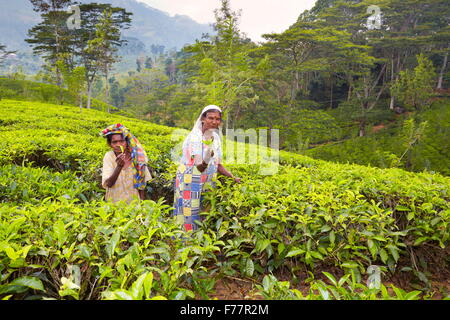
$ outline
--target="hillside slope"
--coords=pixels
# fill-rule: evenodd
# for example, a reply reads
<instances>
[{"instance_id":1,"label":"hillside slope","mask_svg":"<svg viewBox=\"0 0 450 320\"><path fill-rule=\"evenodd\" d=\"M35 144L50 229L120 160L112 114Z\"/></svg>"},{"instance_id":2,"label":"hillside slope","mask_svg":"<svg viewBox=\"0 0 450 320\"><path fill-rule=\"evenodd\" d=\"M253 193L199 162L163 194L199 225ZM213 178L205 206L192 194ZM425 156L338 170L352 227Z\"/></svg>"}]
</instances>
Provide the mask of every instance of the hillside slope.
<instances>
[{"instance_id":1,"label":"hillside slope","mask_svg":"<svg viewBox=\"0 0 450 320\"><path fill-rule=\"evenodd\" d=\"M220 179L216 190L206 196L206 215L199 231L187 238L171 218L172 184L176 165L170 159L170 153L183 135L173 135L174 129L95 110L80 110L76 107L10 100L1 100L0 105L0 272L4 275L0 281L0 298L23 299L27 297L65 299L147 299L157 298L178 299L207 299L218 295L219 289L234 279L242 279L252 284L241 298L296 299L386 299L442 298L446 296L446 281L450 276L448 262L450 179L439 174L413 173L398 169L384 169L328 162L280 151L280 165L276 174L261 177L258 164L225 165L242 178L242 184L232 184L229 179ZM104 191L100 187L101 161L108 147L99 133L105 126L119 122L124 124L139 138L149 156L149 164L157 175L147 190L153 199L127 206L106 204L102 199ZM379 265L382 284L378 289L367 289L368 266ZM218 298L230 298L230 294Z\"/></svg>"},{"instance_id":2,"label":"hillside slope","mask_svg":"<svg viewBox=\"0 0 450 320\"><path fill-rule=\"evenodd\" d=\"M121 62L114 65L121 73L135 68L137 57L143 55L150 56L174 49L180 50L184 45L194 43L196 39L200 39L204 33L213 33L212 28L208 25L199 23L186 16L176 15L172 17L167 13L151 7L135 0L101 0L97 1L85 0L80 0L81 3L105 3L124 8L129 12L133 13L131 27L122 31L123 39L128 40L127 44L120 49L119 54L122 58ZM29 0L16 0L14 1L0 1L0 44L6 45L8 50L18 51L17 53L8 58L0 68L0 74L16 71L19 66L23 67L23 72L34 74L38 72L40 67L44 62L39 56L33 55L31 47L25 41L28 31L41 21L39 13L35 12ZM156 46L161 52L157 53L153 52L152 46Z\"/></svg>"},{"instance_id":3,"label":"hillside slope","mask_svg":"<svg viewBox=\"0 0 450 320\"><path fill-rule=\"evenodd\" d=\"M410 171L419 172L426 170L439 172L445 175L450 176L450 98L435 101L429 109L406 116L401 117L393 127L375 132L363 137L354 138L309 149L305 151L306 155L314 158L343 163L354 163L375 166L382 168L388 168L395 164ZM397 161L407 149L406 143L414 139L404 139L404 121L410 118L414 119L416 129L420 123L427 121L428 124L423 136L413 147L401 163Z\"/></svg>"},{"instance_id":4,"label":"hillside slope","mask_svg":"<svg viewBox=\"0 0 450 320\"><path fill-rule=\"evenodd\" d=\"M80 0L81 3L89 3L93 2L102 3L108 3L112 5L124 8L128 11L133 13L132 20L133 20L132 27L124 31L124 36L137 38L145 44L149 51L152 44L159 45L163 45L168 49L175 48L179 49L187 43L193 43L196 39L200 39L203 33L211 32L213 30L207 25L200 24L186 16L177 15L173 17L166 13L135 0L102 0L96 1L84 0ZM9 50L26 50L29 46L24 40L27 36L27 31L33 26L40 22L41 19L38 13L34 12L31 4L29 0L17 0L13 1L4 1L0 2L0 43L7 45Z\"/></svg>"}]
</instances>

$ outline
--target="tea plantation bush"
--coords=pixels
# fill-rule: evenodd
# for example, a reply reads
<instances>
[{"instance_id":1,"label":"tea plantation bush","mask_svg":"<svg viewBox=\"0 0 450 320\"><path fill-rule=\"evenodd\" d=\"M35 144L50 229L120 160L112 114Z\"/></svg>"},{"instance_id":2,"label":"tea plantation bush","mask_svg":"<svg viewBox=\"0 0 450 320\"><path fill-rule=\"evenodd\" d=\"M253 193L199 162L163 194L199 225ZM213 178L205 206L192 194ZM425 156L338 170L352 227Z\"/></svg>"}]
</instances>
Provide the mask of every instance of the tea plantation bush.
<instances>
[{"instance_id":1,"label":"tea plantation bush","mask_svg":"<svg viewBox=\"0 0 450 320\"><path fill-rule=\"evenodd\" d=\"M0 78L0 99L11 99L31 101L41 101L49 103L59 103L60 91L59 87L53 84L41 83L25 80L20 80L5 78ZM67 105L77 105L77 99L76 95L66 89L62 89L62 104ZM105 103L96 99L91 99L91 108L105 111L109 106ZM84 95L83 100L83 104L86 105L87 99ZM119 111L116 107L110 106L111 110Z\"/></svg>"},{"instance_id":2,"label":"tea plantation bush","mask_svg":"<svg viewBox=\"0 0 450 320\"><path fill-rule=\"evenodd\" d=\"M98 111L33 102L1 100L0 108L0 299L206 299L213 295L216 282L227 277L244 278L254 283L253 298L257 294L268 299L414 299L432 297L435 289L430 286L430 274L421 265L434 266L434 261L423 252L445 257L449 239L449 218L450 178L437 174L408 172L398 169L382 169L353 165L337 164L280 151L280 164L277 174L266 176L258 175L259 165L226 165L243 180L241 184L232 184L229 179L219 179L218 188L206 196L207 213L199 231L188 236L175 224L171 216L172 183L176 166L171 160L171 150L181 141L182 133L174 135L174 129ZM129 205L104 203L103 199L104 190L100 187L102 158L108 147L99 133L107 125L119 122L127 126L141 141L149 157L149 164L156 176L147 190L151 199ZM413 273L421 279L421 291L408 291L386 283L376 288L366 287L367 270L370 265L381 266L383 282L399 272ZM307 294L299 290L301 274L308 274L309 290ZM448 262L443 258L441 268L448 269Z\"/></svg>"},{"instance_id":3,"label":"tea plantation bush","mask_svg":"<svg viewBox=\"0 0 450 320\"><path fill-rule=\"evenodd\" d=\"M405 142L402 136L402 130L403 122L408 117L403 117L394 124L389 124L389 128L383 129L379 132L370 134L364 137L355 137L342 142L334 143L316 147L305 151L306 155L314 158L343 163L352 163L375 166L382 168L388 168L392 166L392 154L398 160L406 150ZM428 124L421 139L411 148L407 161L409 171L420 172L424 170L433 171L449 176L450 174L450 138L450 99L442 99L433 103L430 109L418 113L411 116L415 119L416 127L421 123L426 121ZM405 166L406 157L400 165ZM396 160L393 164L397 164Z\"/></svg>"}]
</instances>

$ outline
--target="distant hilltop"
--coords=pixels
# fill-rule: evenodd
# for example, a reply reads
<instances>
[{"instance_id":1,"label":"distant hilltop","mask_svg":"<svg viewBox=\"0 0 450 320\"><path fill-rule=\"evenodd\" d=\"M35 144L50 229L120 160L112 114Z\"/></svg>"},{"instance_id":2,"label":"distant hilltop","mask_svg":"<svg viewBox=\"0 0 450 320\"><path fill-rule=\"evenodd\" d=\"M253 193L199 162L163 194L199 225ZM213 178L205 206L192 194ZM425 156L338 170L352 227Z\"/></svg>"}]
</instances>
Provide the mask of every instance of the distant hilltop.
<instances>
[{"instance_id":1,"label":"distant hilltop","mask_svg":"<svg viewBox=\"0 0 450 320\"><path fill-rule=\"evenodd\" d=\"M114 6L125 8L128 11L133 13L131 25L129 29L124 30L123 35L126 39L132 39L130 51L139 50L150 51L151 45L163 46L166 50L175 49L179 50L186 44L193 43L205 33L213 33L212 27L208 25L198 23L185 15L176 15L172 17L167 13L151 7L135 0L99 0L95 1L87 0L78 0L78 2L85 3L97 2L98 3L108 3ZM27 31L40 21L40 15L32 10L32 6L29 0L17 0L13 1L0 1L0 43L4 44L11 50L31 51L31 49L24 40L27 36Z\"/></svg>"}]
</instances>

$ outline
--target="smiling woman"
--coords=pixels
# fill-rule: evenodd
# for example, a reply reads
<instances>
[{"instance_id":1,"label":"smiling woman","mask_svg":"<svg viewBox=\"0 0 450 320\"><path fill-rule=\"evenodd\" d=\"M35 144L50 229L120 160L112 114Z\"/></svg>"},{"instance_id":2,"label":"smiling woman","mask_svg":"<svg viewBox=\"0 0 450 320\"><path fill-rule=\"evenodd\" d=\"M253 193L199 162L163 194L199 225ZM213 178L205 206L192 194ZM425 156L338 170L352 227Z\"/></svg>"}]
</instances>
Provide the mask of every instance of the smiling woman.
<instances>
[{"instance_id":1,"label":"smiling woman","mask_svg":"<svg viewBox=\"0 0 450 320\"><path fill-rule=\"evenodd\" d=\"M209 105L203 109L193 129L183 143L182 156L181 162L176 174L175 184L174 205L174 215L177 219L178 223L183 225L186 231L198 229L198 224L195 222L200 220L200 214L202 207L202 193L215 186L215 179L218 172L223 175L233 178L235 182L239 183L241 179L235 177L222 166L222 157L220 129L222 112L220 108L214 105Z\"/></svg>"}]
</instances>

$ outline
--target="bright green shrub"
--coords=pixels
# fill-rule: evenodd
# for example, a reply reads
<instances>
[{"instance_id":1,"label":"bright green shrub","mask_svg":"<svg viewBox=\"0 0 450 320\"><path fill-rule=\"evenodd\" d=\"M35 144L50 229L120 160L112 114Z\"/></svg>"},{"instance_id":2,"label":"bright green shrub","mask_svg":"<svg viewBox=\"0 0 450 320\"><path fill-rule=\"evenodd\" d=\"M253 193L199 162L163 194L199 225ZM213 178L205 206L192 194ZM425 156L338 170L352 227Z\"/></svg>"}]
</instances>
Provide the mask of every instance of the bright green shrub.
<instances>
[{"instance_id":1,"label":"bright green shrub","mask_svg":"<svg viewBox=\"0 0 450 320\"><path fill-rule=\"evenodd\" d=\"M172 137L173 129L117 115L43 103L2 100L0 123L0 272L0 298L111 299L153 299L164 297L170 299L208 298L214 287L215 279L225 275L252 279L260 283L268 273L282 271L291 275L293 282L304 269L313 272L317 268L336 267L357 283L366 275L367 266L376 264L392 272L398 271L398 264L408 266L409 253L425 246L446 250L448 241L450 179L439 174L413 173L398 169L383 169L352 165L336 164L282 151L277 175L265 176L259 174L259 165L225 165L243 179L241 184L232 184L230 179L220 179L217 189L206 195L206 217L200 230L189 237L174 223L171 214L173 183L176 166L170 159L172 149L185 133ZM102 157L109 148L99 133L107 125L119 122L127 126L143 144L156 177L150 184L152 198L160 201L145 201L131 205L103 203L100 184ZM297 297L288 286L273 282L273 292L268 279L266 297L288 298ZM335 287L334 291L347 298L369 297L372 293L360 296L350 288ZM333 292L330 288L317 283L315 289ZM379 293L374 298L387 298Z\"/></svg>"},{"instance_id":2,"label":"bright green shrub","mask_svg":"<svg viewBox=\"0 0 450 320\"><path fill-rule=\"evenodd\" d=\"M399 120L399 123L391 127L364 137L357 137L346 140L342 142L338 142L316 147L305 151L305 155L318 159L343 163L354 163L375 166L382 168L388 168L393 165L397 165L397 161L391 161L394 159L399 159L406 150L403 139L401 127L403 126L403 122ZM405 162L407 162L407 170L418 172L425 170L439 172L445 175L450 175L450 155L448 152L449 149L450 119L449 99L435 102L430 109L426 110L414 115L417 126L427 120L428 125L421 140L417 144L413 146L407 161L404 160L400 165L405 168Z\"/></svg>"},{"instance_id":3,"label":"bright green shrub","mask_svg":"<svg viewBox=\"0 0 450 320\"><path fill-rule=\"evenodd\" d=\"M0 98L20 100L52 103L59 104L60 88L55 85L24 80L19 80L4 78L0 78ZM76 95L66 89L62 89L62 103L66 105L78 106ZM105 103L96 99L91 99L91 108L106 111L109 106ZM114 107L110 106L111 110L118 110ZM84 96L84 106L86 103L86 99Z\"/></svg>"},{"instance_id":4,"label":"bright green shrub","mask_svg":"<svg viewBox=\"0 0 450 320\"><path fill-rule=\"evenodd\" d=\"M211 210L205 222L207 228L214 226L219 238L229 244L224 247L226 256L234 257L230 274L236 269L244 273L248 265L262 273L274 270L285 264L295 266L298 261L309 265L312 269L319 264L332 264L360 276L370 264L388 265L393 272L401 255L406 254L406 248L424 243L437 243L442 249L448 245L449 237L448 227L450 210L449 203L450 179L437 175L407 173L398 169L384 170L353 165L342 165L327 163L307 168L295 168L283 166L277 175L257 178L252 174L252 168L235 168L246 182L239 185L231 185L229 181L224 181L224 187L216 189L207 197L211 204Z\"/></svg>"},{"instance_id":5,"label":"bright green shrub","mask_svg":"<svg viewBox=\"0 0 450 320\"><path fill-rule=\"evenodd\" d=\"M86 201L90 198L95 198L100 196L95 183L84 181L83 176L77 177L72 171L57 172L53 172L44 168L40 168L24 167L12 165L7 165L0 168L0 202L23 203L38 203L44 200L50 199L55 200L63 197L66 199L78 199L78 201Z\"/></svg>"}]
</instances>

